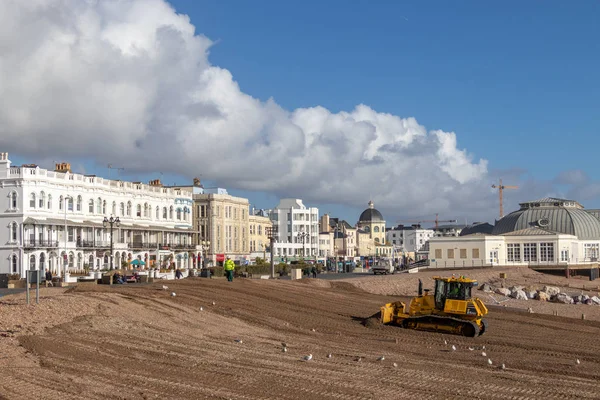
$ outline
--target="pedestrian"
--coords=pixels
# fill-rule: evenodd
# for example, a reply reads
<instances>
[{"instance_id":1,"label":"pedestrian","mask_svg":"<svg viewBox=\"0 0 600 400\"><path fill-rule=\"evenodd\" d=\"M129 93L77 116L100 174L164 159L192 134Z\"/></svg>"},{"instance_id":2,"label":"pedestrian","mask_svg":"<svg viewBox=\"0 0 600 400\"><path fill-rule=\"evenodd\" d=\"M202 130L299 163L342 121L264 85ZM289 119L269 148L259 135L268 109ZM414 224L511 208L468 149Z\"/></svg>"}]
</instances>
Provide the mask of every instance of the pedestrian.
<instances>
[{"instance_id":1,"label":"pedestrian","mask_svg":"<svg viewBox=\"0 0 600 400\"><path fill-rule=\"evenodd\" d=\"M315 278L317 277L317 270L315 266L314 265L311 269L312 277Z\"/></svg>"},{"instance_id":2,"label":"pedestrian","mask_svg":"<svg viewBox=\"0 0 600 400\"><path fill-rule=\"evenodd\" d=\"M231 260L229 256L227 256L227 258L224 264L224 269L228 281L231 282L233 281L233 278L235 266L233 261Z\"/></svg>"},{"instance_id":3,"label":"pedestrian","mask_svg":"<svg viewBox=\"0 0 600 400\"><path fill-rule=\"evenodd\" d=\"M176 279L180 279L184 276L183 275L180 269L177 269L175 273L175 274Z\"/></svg>"},{"instance_id":4,"label":"pedestrian","mask_svg":"<svg viewBox=\"0 0 600 400\"><path fill-rule=\"evenodd\" d=\"M47 270L45 275L45 279L46 287L50 286L54 287L53 286L52 278L53 280L52 274L50 270Z\"/></svg>"}]
</instances>

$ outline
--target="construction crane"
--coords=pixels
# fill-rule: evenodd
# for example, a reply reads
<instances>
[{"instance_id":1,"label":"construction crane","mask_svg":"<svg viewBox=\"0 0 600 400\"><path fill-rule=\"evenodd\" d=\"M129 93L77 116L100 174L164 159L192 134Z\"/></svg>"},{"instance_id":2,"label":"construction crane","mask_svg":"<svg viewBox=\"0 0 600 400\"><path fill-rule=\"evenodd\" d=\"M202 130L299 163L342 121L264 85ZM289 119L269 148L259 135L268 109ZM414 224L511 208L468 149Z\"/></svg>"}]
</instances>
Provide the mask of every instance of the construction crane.
<instances>
[{"instance_id":1,"label":"construction crane","mask_svg":"<svg viewBox=\"0 0 600 400\"><path fill-rule=\"evenodd\" d=\"M115 167L111 164L108 164L109 173L108 176L110 180L110 173L112 169L116 169L117 171L118 176L120 172L124 171L125 168L121 167Z\"/></svg>"},{"instance_id":2,"label":"construction crane","mask_svg":"<svg viewBox=\"0 0 600 400\"><path fill-rule=\"evenodd\" d=\"M457 221L456 219L452 220L440 220L438 219L438 215L436 212L436 216L435 220L401 220L397 221L397 223L410 222L420 224L424 222L431 222L435 223L435 229L438 229L439 225L440 222L445 223L456 223Z\"/></svg>"},{"instance_id":3,"label":"construction crane","mask_svg":"<svg viewBox=\"0 0 600 400\"><path fill-rule=\"evenodd\" d=\"M492 184L494 185L490 186L495 189L497 188L499 193L499 213L500 219L503 218L504 214L503 209L503 190L506 189L518 189L518 186L513 186L503 185L502 183L502 179L499 179L499 185Z\"/></svg>"}]
</instances>

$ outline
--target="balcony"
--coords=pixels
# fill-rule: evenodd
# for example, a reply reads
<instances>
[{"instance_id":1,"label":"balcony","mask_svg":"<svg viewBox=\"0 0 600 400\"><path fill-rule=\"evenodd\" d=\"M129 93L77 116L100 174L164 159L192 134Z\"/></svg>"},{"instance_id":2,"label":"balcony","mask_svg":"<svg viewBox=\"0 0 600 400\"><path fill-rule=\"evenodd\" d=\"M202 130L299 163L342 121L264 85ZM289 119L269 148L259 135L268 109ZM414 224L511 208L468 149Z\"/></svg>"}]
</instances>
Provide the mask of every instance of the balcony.
<instances>
[{"instance_id":1,"label":"balcony","mask_svg":"<svg viewBox=\"0 0 600 400\"><path fill-rule=\"evenodd\" d=\"M110 246L110 242L108 241L99 241L81 240L77 240L76 243L76 247L79 248L109 248Z\"/></svg>"},{"instance_id":2,"label":"balcony","mask_svg":"<svg viewBox=\"0 0 600 400\"><path fill-rule=\"evenodd\" d=\"M155 249L160 246L160 247L164 246L158 243L154 242L131 242L133 243L129 243L129 248L134 249Z\"/></svg>"},{"instance_id":3,"label":"balcony","mask_svg":"<svg viewBox=\"0 0 600 400\"><path fill-rule=\"evenodd\" d=\"M60 243L56 240L25 240L24 243L24 247L27 248L58 248Z\"/></svg>"}]
</instances>

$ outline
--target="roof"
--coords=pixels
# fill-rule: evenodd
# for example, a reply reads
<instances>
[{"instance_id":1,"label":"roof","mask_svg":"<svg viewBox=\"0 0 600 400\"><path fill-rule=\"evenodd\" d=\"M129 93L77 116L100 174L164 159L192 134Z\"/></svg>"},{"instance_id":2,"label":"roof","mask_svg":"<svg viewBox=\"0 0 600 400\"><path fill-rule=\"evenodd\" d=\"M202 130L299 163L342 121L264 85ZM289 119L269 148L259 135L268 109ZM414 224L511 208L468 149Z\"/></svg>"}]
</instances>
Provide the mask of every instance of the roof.
<instances>
[{"instance_id":1,"label":"roof","mask_svg":"<svg viewBox=\"0 0 600 400\"><path fill-rule=\"evenodd\" d=\"M371 201L369 201L368 206L369 206L366 210L362 212L359 218L359 222L384 222L384 219L382 215L378 210L374 208L374 203Z\"/></svg>"},{"instance_id":2,"label":"roof","mask_svg":"<svg viewBox=\"0 0 600 400\"><path fill-rule=\"evenodd\" d=\"M484 223L477 223L466 227L461 230L460 236L464 236L467 235L480 233L485 234L491 234L493 230L494 226L486 222Z\"/></svg>"},{"instance_id":3,"label":"roof","mask_svg":"<svg viewBox=\"0 0 600 400\"><path fill-rule=\"evenodd\" d=\"M570 200L565 203L557 202L542 202L522 203L521 209L511 213L496 222L492 234L497 235L524 230L531 228L541 228L547 231L563 234L573 235L582 240L600 239L600 221L593 215L584 210L580 204Z\"/></svg>"},{"instance_id":4,"label":"roof","mask_svg":"<svg viewBox=\"0 0 600 400\"><path fill-rule=\"evenodd\" d=\"M531 227L533 228L521 229L523 230L514 231L502 234L502 236L530 236L551 235L556 235L561 233L559 233L548 230L536 227Z\"/></svg>"}]
</instances>

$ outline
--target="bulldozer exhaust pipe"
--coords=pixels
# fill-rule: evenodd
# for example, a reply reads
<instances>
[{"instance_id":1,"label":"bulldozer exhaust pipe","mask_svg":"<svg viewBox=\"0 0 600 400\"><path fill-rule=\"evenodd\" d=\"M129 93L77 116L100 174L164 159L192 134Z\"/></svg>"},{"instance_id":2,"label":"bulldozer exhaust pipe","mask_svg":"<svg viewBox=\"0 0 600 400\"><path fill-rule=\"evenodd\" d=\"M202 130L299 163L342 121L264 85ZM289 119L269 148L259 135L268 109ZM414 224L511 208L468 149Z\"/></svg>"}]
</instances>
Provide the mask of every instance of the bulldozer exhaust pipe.
<instances>
[{"instance_id":1,"label":"bulldozer exhaust pipe","mask_svg":"<svg viewBox=\"0 0 600 400\"><path fill-rule=\"evenodd\" d=\"M422 296L423 294L423 284L421 280L422 279L419 279L418 292L418 296Z\"/></svg>"}]
</instances>

